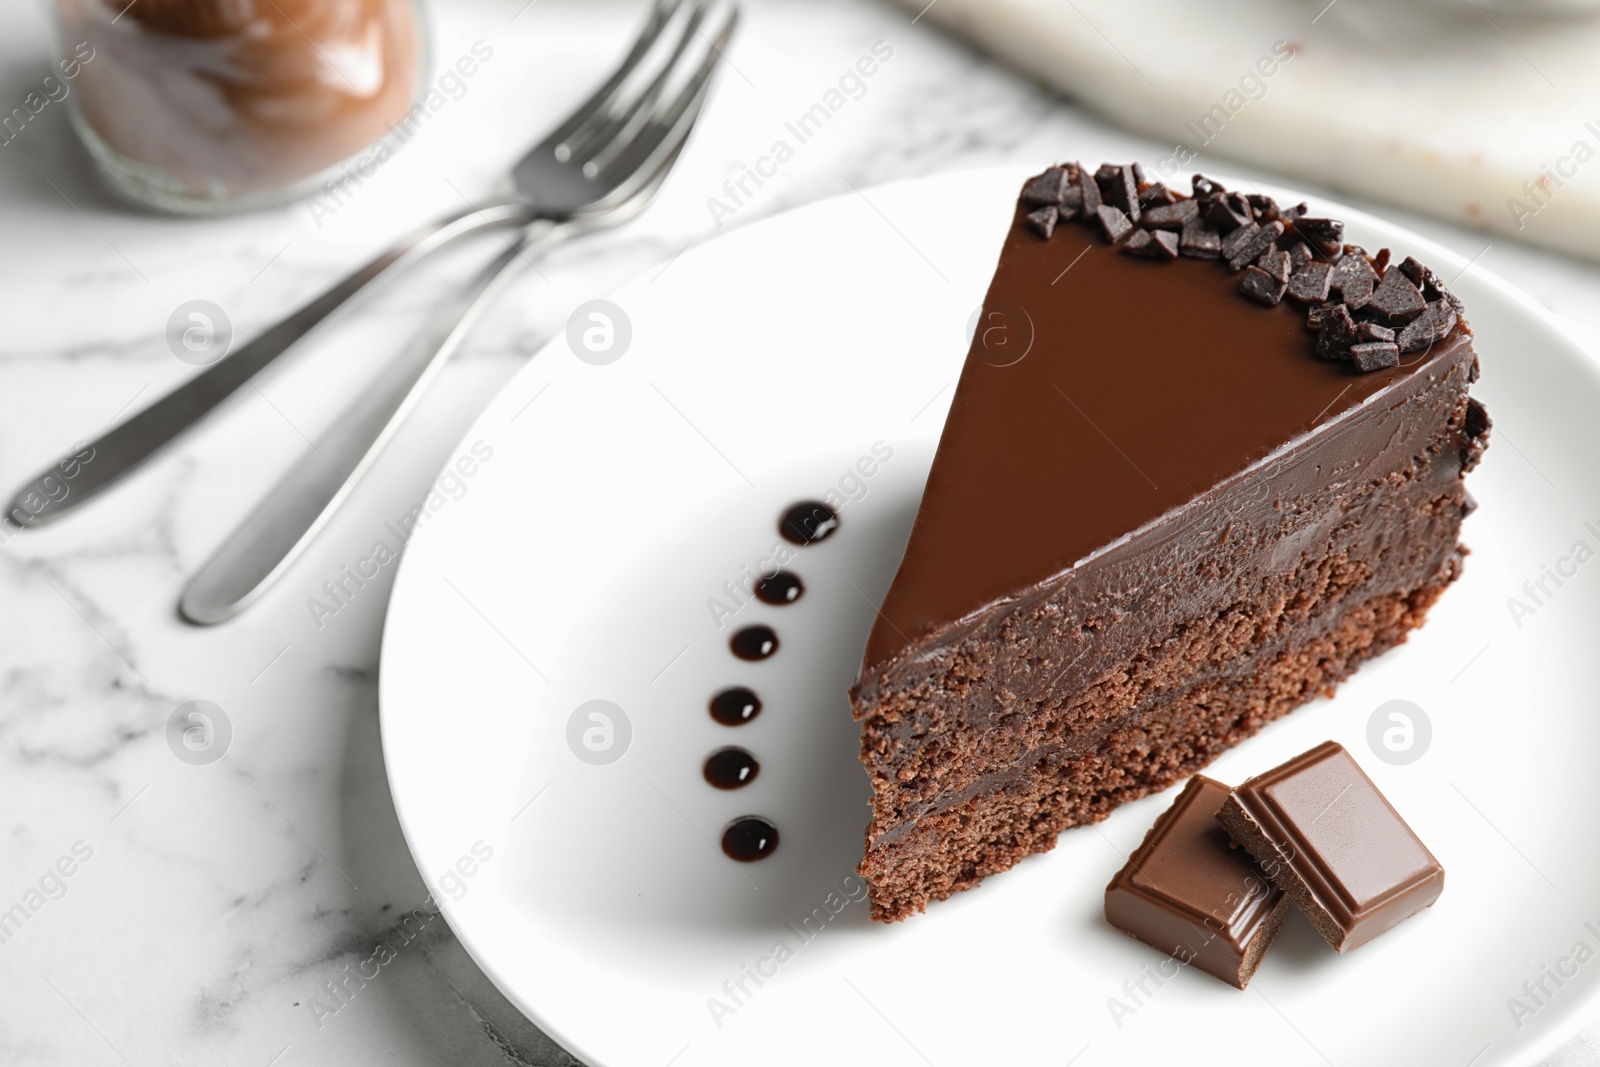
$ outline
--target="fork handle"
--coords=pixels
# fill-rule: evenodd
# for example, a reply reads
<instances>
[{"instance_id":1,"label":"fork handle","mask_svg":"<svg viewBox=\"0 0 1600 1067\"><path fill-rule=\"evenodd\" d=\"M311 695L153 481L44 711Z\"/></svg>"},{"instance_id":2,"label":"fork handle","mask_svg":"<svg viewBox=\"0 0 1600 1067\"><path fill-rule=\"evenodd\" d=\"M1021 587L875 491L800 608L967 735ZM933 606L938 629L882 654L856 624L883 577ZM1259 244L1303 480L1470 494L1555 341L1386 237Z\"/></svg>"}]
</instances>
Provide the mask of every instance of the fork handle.
<instances>
[{"instance_id":1,"label":"fork handle","mask_svg":"<svg viewBox=\"0 0 1600 1067\"><path fill-rule=\"evenodd\" d=\"M411 232L341 281L158 400L42 472L21 487L7 507L4 518L16 526L27 527L52 521L90 500L128 474L216 408L226 398L289 349L375 279L411 265L454 239L501 222L524 227L528 221L527 207L506 202L480 210L464 210Z\"/></svg>"},{"instance_id":2,"label":"fork handle","mask_svg":"<svg viewBox=\"0 0 1600 1067\"><path fill-rule=\"evenodd\" d=\"M462 290L456 301L434 319L428 330L381 371L381 377L340 412L279 481L186 584L178 606L188 621L208 625L226 621L254 601L284 573L340 508L484 310L514 274L510 268L522 258L538 254L580 228L578 223L541 223L525 230Z\"/></svg>"}]
</instances>

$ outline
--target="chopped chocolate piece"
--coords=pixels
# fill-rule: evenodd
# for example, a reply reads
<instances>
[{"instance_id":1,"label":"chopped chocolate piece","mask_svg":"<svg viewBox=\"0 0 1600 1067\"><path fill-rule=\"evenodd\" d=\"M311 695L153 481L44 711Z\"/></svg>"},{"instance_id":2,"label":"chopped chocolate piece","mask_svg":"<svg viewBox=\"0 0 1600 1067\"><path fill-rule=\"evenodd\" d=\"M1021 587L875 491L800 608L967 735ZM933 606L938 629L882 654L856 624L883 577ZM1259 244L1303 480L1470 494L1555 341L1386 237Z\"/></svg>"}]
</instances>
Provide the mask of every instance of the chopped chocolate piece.
<instances>
[{"instance_id":1,"label":"chopped chocolate piece","mask_svg":"<svg viewBox=\"0 0 1600 1067\"><path fill-rule=\"evenodd\" d=\"M1333 268L1325 263L1308 263L1299 269L1292 272L1288 282L1287 292L1290 297L1300 302L1310 304L1321 304L1328 299Z\"/></svg>"},{"instance_id":2,"label":"chopped chocolate piece","mask_svg":"<svg viewBox=\"0 0 1600 1067\"><path fill-rule=\"evenodd\" d=\"M1404 324L1416 318L1426 310L1426 303L1421 293L1406 275L1398 269L1386 271L1364 307L1386 322L1393 324Z\"/></svg>"},{"instance_id":3,"label":"chopped chocolate piece","mask_svg":"<svg viewBox=\"0 0 1600 1067\"><path fill-rule=\"evenodd\" d=\"M1220 259L1222 240L1221 235L1207 225L1204 220L1196 217L1185 224L1180 235L1180 253L1191 258L1212 259Z\"/></svg>"},{"instance_id":4,"label":"chopped chocolate piece","mask_svg":"<svg viewBox=\"0 0 1600 1067\"><path fill-rule=\"evenodd\" d=\"M1372 265L1377 272L1381 275L1387 272L1388 266L1391 256L1391 250L1383 247L1373 259Z\"/></svg>"},{"instance_id":5,"label":"chopped chocolate piece","mask_svg":"<svg viewBox=\"0 0 1600 1067\"><path fill-rule=\"evenodd\" d=\"M1220 823L1257 861L1332 947L1342 954L1365 943L1437 901L1445 881L1442 867L1343 747L1330 740L1272 770L1248 780L1232 792L1217 814Z\"/></svg>"},{"instance_id":6,"label":"chopped chocolate piece","mask_svg":"<svg viewBox=\"0 0 1600 1067\"><path fill-rule=\"evenodd\" d=\"M1372 322L1360 322L1357 326L1357 341L1362 343L1371 342L1391 342L1395 340L1395 331L1391 329Z\"/></svg>"},{"instance_id":7,"label":"chopped chocolate piece","mask_svg":"<svg viewBox=\"0 0 1600 1067\"><path fill-rule=\"evenodd\" d=\"M1223 241L1221 250L1223 257L1230 260L1251 244L1259 235L1261 231L1260 227L1252 222L1247 222L1233 229Z\"/></svg>"},{"instance_id":8,"label":"chopped chocolate piece","mask_svg":"<svg viewBox=\"0 0 1600 1067\"><path fill-rule=\"evenodd\" d=\"M1067 221L1079 217L1082 211L1082 190L1075 184L1071 184L1070 179L1068 184L1064 187L1061 200L1058 205L1059 221Z\"/></svg>"},{"instance_id":9,"label":"chopped chocolate piece","mask_svg":"<svg viewBox=\"0 0 1600 1067\"><path fill-rule=\"evenodd\" d=\"M1291 273L1289 254L1274 247L1268 247L1257 260L1255 265L1267 273L1276 280L1285 284L1289 281Z\"/></svg>"},{"instance_id":10,"label":"chopped chocolate piece","mask_svg":"<svg viewBox=\"0 0 1600 1067\"><path fill-rule=\"evenodd\" d=\"M1303 216L1309 208L1305 201L1290 208L1285 209L1281 208L1277 210L1277 218L1287 224L1291 223Z\"/></svg>"},{"instance_id":11,"label":"chopped chocolate piece","mask_svg":"<svg viewBox=\"0 0 1600 1067\"><path fill-rule=\"evenodd\" d=\"M1229 795L1228 787L1199 774L1190 779L1171 807L1161 815L1105 891L1105 915L1111 925L1150 946L1240 989L1245 988L1289 912L1288 900L1243 849L1234 848L1217 821L1217 813Z\"/></svg>"},{"instance_id":12,"label":"chopped chocolate piece","mask_svg":"<svg viewBox=\"0 0 1600 1067\"><path fill-rule=\"evenodd\" d=\"M1157 204L1146 208L1141 223L1148 228L1170 230L1182 230L1189 221L1196 218L1199 212L1199 205L1193 199L1182 199L1169 204Z\"/></svg>"},{"instance_id":13,"label":"chopped chocolate piece","mask_svg":"<svg viewBox=\"0 0 1600 1067\"><path fill-rule=\"evenodd\" d=\"M1335 267L1330 282L1331 289L1340 293L1343 301L1353 309L1360 309L1370 298L1378 276L1362 252L1353 246Z\"/></svg>"},{"instance_id":14,"label":"chopped chocolate piece","mask_svg":"<svg viewBox=\"0 0 1600 1067\"><path fill-rule=\"evenodd\" d=\"M1281 222L1273 221L1264 226L1257 227L1253 222L1248 226L1253 229L1240 244L1233 241L1247 228L1243 226L1237 231L1223 244L1223 255L1229 260L1229 269L1237 271L1252 263L1267 248L1272 247L1285 230ZM1230 255L1229 244L1233 244L1234 250Z\"/></svg>"},{"instance_id":15,"label":"chopped chocolate piece","mask_svg":"<svg viewBox=\"0 0 1600 1067\"><path fill-rule=\"evenodd\" d=\"M1349 351L1350 357L1355 364L1357 369L1363 373L1398 365L1399 348L1392 342L1371 342L1352 345Z\"/></svg>"},{"instance_id":16,"label":"chopped chocolate piece","mask_svg":"<svg viewBox=\"0 0 1600 1067\"><path fill-rule=\"evenodd\" d=\"M1331 360L1348 358L1349 347L1356 341L1357 326L1346 305L1340 304L1325 308L1321 320L1321 326L1316 344L1316 353L1320 358Z\"/></svg>"},{"instance_id":17,"label":"chopped chocolate piece","mask_svg":"<svg viewBox=\"0 0 1600 1067\"><path fill-rule=\"evenodd\" d=\"M1057 205L1061 202L1063 194L1068 182L1067 172L1064 167L1054 166L1032 179L1024 186L1021 196L1024 205L1031 207L1042 207L1048 205Z\"/></svg>"},{"instance_id":18,"label":"chopped chocolate piece","mask_svg":"<svg viewBox=\"0 0 1600 1067\"><path fill-rule=\"evenodd\" d=\"M1448 336L1458 321L1457 313L1448 301L1442 299L1430 302L1424 312L1401 329L1396 340L1401 352L1406 353L1425 349Z\"/></svg>"},{"instance_id":19,"label":"chopped chocolate piece","mask_svg":"<svg viewBox=\"0 0 1600 1067\"><path fill-rule=\"evenodd\" d=\"M1306 266L1316 261L1316 255L1304 241L1295 244L1289 251L1291 259L1291 273L1296 273Z\"/></svg>"},{"instance_id":20,"label":"chopped chocolate piece","mask_svg":"<svg viewBox=\"0 0 1600 1067\"><path fill-rule=\"evenodd\" d=\"M1136 186L1141 188L1145 186L1146 182L1144 172L1140 163L1134 162L1128 166L1131 172Z\"/></svg>"},{"instance_id":21,"label":"chopped chocolate piece","mask_svg":"<svg viewBox=\"0 0 1600 1067\"><path fill-rule=\"evenodd\" d=\"M1122 251L1128 254L1160 260L1172 260L1178 257L1178 235L1169 231L1140 229L1133 233L1122 246Z\"/></svg>"},{"instance_id":22,"label":"chopped chocolate piece","mask_svg":"<svg viewBox=\"0 0 1600 1067\"><path fill-rule=\"evenodd\" d=\"M1058 221L1058 208L1052 205L1036 209L1027 215L1028 221L1041 236L1046 239L1051 237Z\"/></svg>"},{"instance_id":23,"label":"chopped chocolate piece","mask_svg":"<svg viewBox=\"0 0 1600 1067\"><path fill-rule=\"evenodd\" d=\"M1227 204L1238 214L1252 221L1261 221L1250 198L1242 192L1228 192L1225 198Z\"/></svg>"},{"instance_id":24,"label":"chopped chocolate piece","mask_svg":"<svg viewBox=\"0 0 1600 1067\"><path fill-rule=\"evenodd\" d=\"M1408 256L1397 267L1420 289L1425 286L1425 281L1432 272L1412 256Z\"/></svg>"},{"instance_id":25,"label":"chopped chocolate piece","mask_svg":"<svg viewBox=\"0 0 1600 1067\"><path fill-rule=\"evenodd\" d=\"M1138 186L1130 167L1105 164L1094 175L1104 202L1121 210L1135 223L1139 222L1141 212L1138 194Z\"/></svg>"},{"instance_id":26,"label":"chopped chocolate piece","mask_svg":"<svg viewBox=\"0 0 1600 1067\"><path fill-rule=\"evenodd\" d=\"M1160 182L1141 189L1139 196L1142 205L1150 207L1161 205L1170 205L1179 201L1181 197Z\"/></svg>"},{"instance_id":27,"label":"chopped chocolate piece","mask_svg":"<svg viewBox=\"0 0 1600 1067\"><path fill-rule=\"evenodd\" d=\"M1204 216L1209 223L1221 233L1226 234L1235 232L1240 228L1254 223L1248 212L1240 212L1226 200L1217 200L1210 203L1204 211Z\"/></svg>"},{"instance_id":28,"label":"chopped chocolate piece","mask_svg":"<svg viewBox=\"0 0 1600 1067\"><path fill-rule=\"evenodd\" d=\"M1096 210L1096 216L1103 235L1112 243L1119 241L1133 229L1133 225L1121 210L1108 204L1101 204Z\"/></svg>"},{"instance_id":29,"label":"chopped chocolate piece","mask_svg":"<svg viewBox=\"0 0 1600 1067\"><path fill-rule=\"evenodd\" d=\"M1080 213L1087 219L1093 219L1099 207L1103 203L1098 185L1093 176L1079 164L1074 164L1076 179L1074 183L1080 194Z\"/></svg>"},{"instance_id":30,"label":"chopped chocolate piece","mask_svg":"<svg viewBox=\"0 0 1600 1067\"><path fill-rule=\"evenodd\" d=\"M1330 309L1327 305L1319 303L1313 305L1308 308L1306 319L1306 328L1313 333L1319 333L1323 326L1325 316ZM1290 295L1293 296L1293 277L1291 279Z\"/></svg>"},{"instance_id":31,"label":"chopped chocolate piece","mask_svg":"<svg viewBox=\"0 0 1600 1067\"><path fill-rule=\"evenodd\" d=\"M1296 232L1317 248L1331 257L1336 257L1340 254L1343 231L1342 221L1322 217L1310 218L1301 216L1295 219L1293 224Z\"/></svg>"},{"instance_id":32,"label":"chopped chocolate piece","mask_svg":"<svg viewBox=\"0 0 1600 1067\"><path fill-rule=\"evenodd\" d=\"M1225 187L1219 183L1209 179L1200 174L1195 174L1191 177L1193 194L1197 198L1216 193L1226 193Z\"/></svg>"},{"instance_id":33,"label":"chopped chocolate piece","mask_svg":"<svg viewBox=\"0 0 1600 1067\"><path fill-rule=\"evenodd\" d=\"M1286 284L1258 266L1251 265L1247 267L1238 289L1240 293L1266 306L1276 306L1281 300L1286 289Z\"/></svg>"},{"instance_id":34,"label":"chopped chocolate piece","mask_svg":"<svg viewBox=\"0 0 1600 1067\"><path fill-rule=\"evenodd\" d=\"M1274 199L1264 194L1248 194L1245 200L1258 218L1264 217L1270 219L1277 218L1279 214L1278 205Z\"/></svg>"}]
</instances>

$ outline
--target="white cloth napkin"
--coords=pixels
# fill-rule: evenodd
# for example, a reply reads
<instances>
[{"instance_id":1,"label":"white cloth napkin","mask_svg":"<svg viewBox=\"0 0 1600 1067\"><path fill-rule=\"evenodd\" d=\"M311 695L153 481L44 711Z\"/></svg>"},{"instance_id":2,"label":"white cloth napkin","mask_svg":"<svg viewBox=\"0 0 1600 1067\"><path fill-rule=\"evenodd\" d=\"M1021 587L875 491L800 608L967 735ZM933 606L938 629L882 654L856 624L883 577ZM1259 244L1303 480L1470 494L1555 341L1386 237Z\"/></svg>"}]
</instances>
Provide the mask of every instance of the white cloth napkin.
<instances>
[{"instance_id":1,"label":"white cloth napkin","mask_svg":"<svg viewBox=\"0 0 1600 1067\"><path fill-rule=\"evenodd\" d=\"M1315 182L1594 260L1600 260L1600 20L1583 15L1529 14L1471 0L1241 0L1224 5L1178 0L950 0L897 0L922 18L939 22L1110 118L1173 145L1170 155L1157 163L1187 192L1188 154L1196 150L1237 158Z\"/></svg>"}]
</instances>

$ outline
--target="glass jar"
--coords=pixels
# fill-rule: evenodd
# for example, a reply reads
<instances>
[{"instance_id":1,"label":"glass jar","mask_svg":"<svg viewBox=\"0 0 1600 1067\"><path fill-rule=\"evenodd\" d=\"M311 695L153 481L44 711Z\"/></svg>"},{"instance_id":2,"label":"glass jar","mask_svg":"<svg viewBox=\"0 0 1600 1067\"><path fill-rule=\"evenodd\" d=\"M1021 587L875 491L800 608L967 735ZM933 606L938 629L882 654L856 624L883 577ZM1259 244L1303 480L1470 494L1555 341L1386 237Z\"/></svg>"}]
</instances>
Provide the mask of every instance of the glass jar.
<instances>
[{"instance_id":1,"label":"glass jar","mask_svg":"<svg viewBox=\"0 0 1600 1067\"><path fill-rule=\"evenodd\" d=\"M412 0L85 0L57 0L63 44L81 63L72 98L74 125L112 188L137 202L178 213L209 213L263 206L301 196L396 125L417 99L423 76L423 18Z\"/></svg>"}]
</instances>

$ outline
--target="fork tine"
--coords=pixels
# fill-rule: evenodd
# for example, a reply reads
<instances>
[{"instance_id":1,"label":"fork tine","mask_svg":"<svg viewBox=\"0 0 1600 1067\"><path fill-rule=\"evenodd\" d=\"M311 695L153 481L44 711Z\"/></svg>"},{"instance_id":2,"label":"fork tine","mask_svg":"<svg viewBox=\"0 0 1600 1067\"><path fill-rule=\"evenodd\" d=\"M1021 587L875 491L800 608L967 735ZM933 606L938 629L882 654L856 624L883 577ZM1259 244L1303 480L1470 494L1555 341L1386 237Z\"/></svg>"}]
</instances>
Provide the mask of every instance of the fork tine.
<instances>
[{"instance_id":1,"label":"fork tine","mask_svg":"<svg viewBox=\"0 0 1600 1067\"><path fill-rule=\"evenodd\" d=\"M614 173L626 176L643 169L650 159L684 122L686 117L692 125L706 94L716 63L722 58L722 50L730 40L739 20L740 11L737 4L731 4L725 24L711 41L699 66L675 98L655 113L648 124L630 141L616 145L614 152L608 149L610 158L591 160L596 173Z\"/></svg>"},{"instance_id":2,"label":"fork tine","mask_svg":"<svg viewBox=\"0 0 1600 1067\"><path fill-rule=\"evenodd\" d=\"M601 153L620 137L637 131L632 128L642 112L657 100L683 56L711 6L706 0L696 0L672 51L650 83L625 105L600 118L566 140L568 162L584 162ZM686 4L680 2L678 10L682 11Z\"/></svg>"},{"instance_id":3,"label":"fork tine","mask_svg":"<svg viewBox=\"0 0 1600 1067\"><path fill-rule=\"evenodd\" d=\"M571 136L603 108L610 104L627 79L653 46L670 20L677 7L675 0L654 0L649 13L630 50L610 76L591 96L576 108L559 128L546 138L545 143L558 150Z\"/></svg>"}]
</instances>

